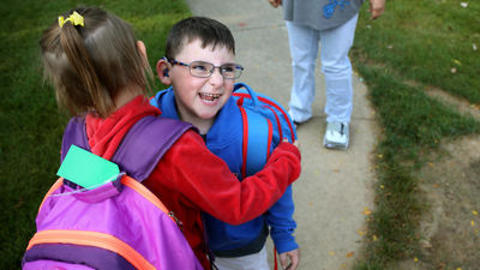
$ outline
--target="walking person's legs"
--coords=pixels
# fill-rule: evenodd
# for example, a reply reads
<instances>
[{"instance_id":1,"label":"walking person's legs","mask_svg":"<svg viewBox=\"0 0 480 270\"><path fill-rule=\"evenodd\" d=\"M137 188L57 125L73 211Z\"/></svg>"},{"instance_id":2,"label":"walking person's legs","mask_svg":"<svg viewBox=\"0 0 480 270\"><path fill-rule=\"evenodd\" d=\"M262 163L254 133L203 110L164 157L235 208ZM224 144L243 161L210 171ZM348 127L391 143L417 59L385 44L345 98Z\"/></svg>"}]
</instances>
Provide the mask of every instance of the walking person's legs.
<instances>
[{"instance_id":1,"label":"walking person's legs","mask_svg":"<svg viewBox=\"0 0 480 270\"><path fill-rule=\"evenodd\" d=\"M325 108L327 127L324 139L324 145L328 148L335 148L346 149L349 144L349 124L353 107L352 67L348 55L350 49L353 43L355 30L358 18L358 13L344 24L332 29L320 32L322 73L324 73L326 88L326 103Z\"/></svg>"},{"instance_id":2,"label":"walking person's legs","mask_svg":"<svg viewBox=\"0 0 480 270\"><path fill-rule=\"evenodd\" d=\"M290 51L292 59L293 83L291 93L291 98L289 104L289 112L294 121L298 123L304 122L308 120L312 117L312 105L315 94L315 78L314 74L315 70L315 63L318 53L319 32L309 27L295 24L288 21L286 23L288 32Z\"/></svg>"}]
</instances>

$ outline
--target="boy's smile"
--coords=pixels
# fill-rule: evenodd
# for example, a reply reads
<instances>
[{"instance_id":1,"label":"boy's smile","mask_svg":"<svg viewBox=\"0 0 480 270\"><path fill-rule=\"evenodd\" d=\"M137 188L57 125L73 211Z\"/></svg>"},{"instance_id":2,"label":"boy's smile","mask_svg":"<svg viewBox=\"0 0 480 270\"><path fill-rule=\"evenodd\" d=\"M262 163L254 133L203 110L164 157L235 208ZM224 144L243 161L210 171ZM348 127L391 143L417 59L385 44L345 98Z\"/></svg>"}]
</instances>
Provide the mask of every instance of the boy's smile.
<instances>
[{"instance_id":1,"label":"boy's smile","mask_svg":"<svg viewBox=\"0 0 480 270\"><path fill-rule=\"evenodd\" d=\"M214 68L213 73L210 77L204 78L200 78L192 75L189 68L202 68L202 66L198 67L191 67L179 65L170 65L169 75L175 94L176 103L178 112L181 119L191 123L198 128L202 134L206 133L214 122L216 116L233 92L234 79L225 79L220 73L219 68ZM175 56L175 59L183 63L190 63L194 61L202 61L210 63L216 66L220 66L227 63L233 63L235 58L234 54L225 47L218 45L214 48L210 45L202 48L201 40L197 39L185 45L179 54Z\"/></svg>"},{"instance_id":2,"label":"boy's smile","mask_svg":"<svg viewBox=\"0 0 480 270\"><path fill-rule=\"evenodd\" d=\"M216 101L216 100L223 95L219 94L203 93L199 93L200 98L206 102L208 103Z\"/></svg>"}]
</instances>

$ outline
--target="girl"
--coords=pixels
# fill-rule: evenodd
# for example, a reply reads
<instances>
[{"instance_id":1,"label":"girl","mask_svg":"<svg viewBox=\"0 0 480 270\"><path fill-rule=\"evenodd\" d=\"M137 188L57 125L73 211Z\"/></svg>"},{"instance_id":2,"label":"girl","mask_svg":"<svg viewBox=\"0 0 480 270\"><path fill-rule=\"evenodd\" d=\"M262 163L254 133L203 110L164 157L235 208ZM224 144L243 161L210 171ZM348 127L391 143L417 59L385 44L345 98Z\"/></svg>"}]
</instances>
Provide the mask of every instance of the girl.
<instances>
[{"instance_id":1,"label":"girl","mask_svg":"<svg viewBox=\"0 0 480 270\"><path fill-rule=\"evenodd\" d=\"M158 110L150 105L145 95L151 73L147 60L145 46L141 41L137 41L130 26L114 15L95 7L74 9L63 15L44 32L40 43L43 57L46 77L53 83L58 103L69 110L72 115L84 117L89 145L93 153L106 159L110 159L131 127L140 119L146 116L161 114ZM223 161L211 153L206 147L201 137L194 130L189 130L178 139L162 158L148 178L143 183L160 198L167 208L173 211L182 224L183 233L205 269L210 269L204 235L204 230L200 212L204 211L219 219L232 224L240 224L252 219L266 211L283 193L288 185L298 178L300 171L300 154L296 146L285 142L280 144L272 154L265 168L253 176L239 182Z\"/></svg>"}]
</instances>

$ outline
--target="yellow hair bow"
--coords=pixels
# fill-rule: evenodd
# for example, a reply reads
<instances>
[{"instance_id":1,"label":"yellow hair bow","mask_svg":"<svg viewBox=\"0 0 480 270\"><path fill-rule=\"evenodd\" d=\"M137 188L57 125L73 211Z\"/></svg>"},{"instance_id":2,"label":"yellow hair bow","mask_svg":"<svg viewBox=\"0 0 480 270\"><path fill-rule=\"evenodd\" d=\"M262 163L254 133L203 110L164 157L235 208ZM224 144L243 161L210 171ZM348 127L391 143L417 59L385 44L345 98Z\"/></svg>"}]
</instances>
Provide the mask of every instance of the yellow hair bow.
<instances>
[{"instance_id":1,"label":"yellow hair bow","mask_svg":"<svg viewBox=\"0 0 480 270\"><path fill-rule=\"evenodd\" d=\"M69 21L75 26L79 25L83 27L84 25L84 17L75 11L66 19L65 20L63 16L59 16L58 18L58 22L60 27L63 27L64 24Z\"/></svg>"}]
</instances>

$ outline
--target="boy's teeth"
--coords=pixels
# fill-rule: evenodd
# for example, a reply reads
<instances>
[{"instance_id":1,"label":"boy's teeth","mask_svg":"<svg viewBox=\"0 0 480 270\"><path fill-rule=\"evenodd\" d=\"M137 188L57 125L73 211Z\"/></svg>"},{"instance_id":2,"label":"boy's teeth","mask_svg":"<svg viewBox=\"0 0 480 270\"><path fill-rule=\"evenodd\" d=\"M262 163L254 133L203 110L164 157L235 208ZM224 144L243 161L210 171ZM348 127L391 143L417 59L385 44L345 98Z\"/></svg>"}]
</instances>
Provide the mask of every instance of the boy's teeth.
<instances>
[{"instance_id":1,"label":"boy's teeth","mask_svg":"<svg viewBox=\"0 0 480 270\"><path fill-rule=\"evenodd\" d=\"M204 100L212 101L219 98L220 96L220 94L216 94L204 93L200 93L201 98L206 99Z\"/></svg>"}]
</instances>

